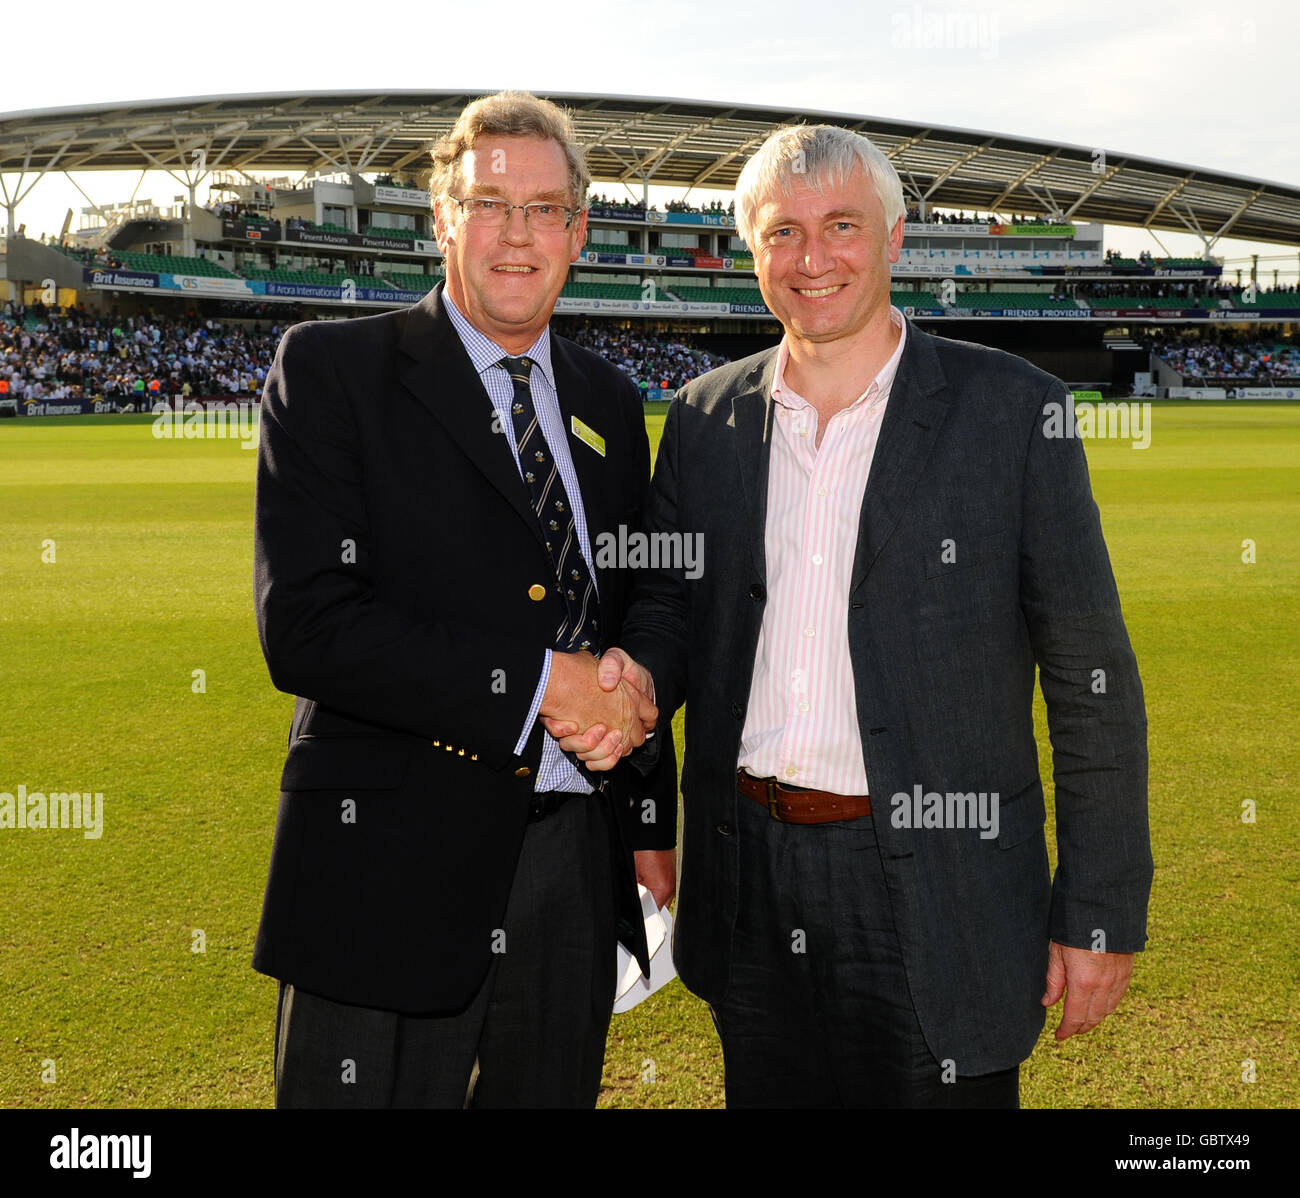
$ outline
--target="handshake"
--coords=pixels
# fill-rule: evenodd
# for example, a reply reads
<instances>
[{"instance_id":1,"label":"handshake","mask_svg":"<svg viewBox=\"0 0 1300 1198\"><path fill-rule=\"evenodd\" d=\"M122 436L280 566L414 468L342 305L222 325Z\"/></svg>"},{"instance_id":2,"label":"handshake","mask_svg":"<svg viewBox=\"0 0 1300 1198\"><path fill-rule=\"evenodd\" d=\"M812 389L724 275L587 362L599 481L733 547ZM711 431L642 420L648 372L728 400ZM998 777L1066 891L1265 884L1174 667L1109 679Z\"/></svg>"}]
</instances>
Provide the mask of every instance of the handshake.
<instances>
[{"instance_id":1,"label":"handshake","mask_svg":"<svg viewBox=\"0 0 1300 1198\"><path fill-rule=\"evenodd\" d=\"M608 771L652 735L657 723L653 681L648 671L618 648L608 650L599 660L585 652L553 654L548 682L539 713L545 727L565 751L574 753L593 771Z\"/></svg>"}]
</instances>

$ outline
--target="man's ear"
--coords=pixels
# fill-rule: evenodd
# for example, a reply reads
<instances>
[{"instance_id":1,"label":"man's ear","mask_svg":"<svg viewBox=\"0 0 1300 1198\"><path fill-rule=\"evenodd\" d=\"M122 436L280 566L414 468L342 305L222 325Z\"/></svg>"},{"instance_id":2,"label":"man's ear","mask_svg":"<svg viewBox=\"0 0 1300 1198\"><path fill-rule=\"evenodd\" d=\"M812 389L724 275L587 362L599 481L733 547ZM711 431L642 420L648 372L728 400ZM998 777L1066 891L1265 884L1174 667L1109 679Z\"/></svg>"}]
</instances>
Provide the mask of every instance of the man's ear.
<instances>
[{"instance_id":1,"label":"man's ear","mask_svg":"<svg viewBox=\"0 0 1300 1198\"><path fill-rule=\"evenodd\" d=\"M890 251L889 262L897 262L900 254L904 235L905 214L899 218L890 234L889 243Z\"/></svg>"},{"instance_id":2,"label":"man's ear","mask_svg":"<svg viewBox=\"0 0 1300 1198\"><path fill-rule=\"evenodd\" d=\"M439 196L434 199L433 207L435 239L438 246L445 258L447 250L447 218L445 206L448 201L446 196Z\"/></svg>"},{"instance_id":3,"label":"man's ear","mask_svg":"<svg viewBox=\"0 0 1300 1198\"><path fill-rule=\"evenodd\" d=\"M580 255L582 248L586 243L588 212L585 207L575 219L572 229L574 236L574 246L570 262L576 261Z\"/></svg>"}]
</instances>

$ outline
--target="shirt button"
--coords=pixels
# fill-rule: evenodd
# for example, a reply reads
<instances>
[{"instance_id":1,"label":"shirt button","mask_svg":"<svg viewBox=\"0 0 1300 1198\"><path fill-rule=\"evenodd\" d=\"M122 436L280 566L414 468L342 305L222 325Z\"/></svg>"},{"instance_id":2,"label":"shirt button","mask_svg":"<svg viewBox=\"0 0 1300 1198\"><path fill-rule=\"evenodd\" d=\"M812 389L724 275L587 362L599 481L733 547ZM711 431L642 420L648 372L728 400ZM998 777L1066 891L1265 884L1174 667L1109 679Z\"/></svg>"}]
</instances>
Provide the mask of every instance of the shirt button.
<instances>
[{"instance_id":1,"label":"shirt button","mask_svg":"<svg viewBox=\"0 0 1300 1198\"><path fill-rule=\"evenodd\" d=\"M815 636L815 628L808 626L803 631L803 635L808 638L811 638Z\"/></svg>"},{"instance_id":2,"label":"shirt button","mask_svg":"<svg viewBox=\"0 0 1300 1198\"><path fill-rule=\"evenodd\" d=\"M798 709L801 713L805 713L809 711L809 704L805 701L800 701L798 705Z\"/></svg>"},{"instance_id":3,"label":"shirt button","mask_svg":"<svg viewBox=\"0 0 1300 1198\"><path fill-rule=\"evenodd\" d=\"M829 492L829 487L823 485L818 488L817 494L820 496L826 496Z\"/></svg>"},{"instance_id":4,"label":"shirt button","mask_svg":"<svg viewBox=\"0 0 1300 1198\"><path fill-rule=\"evenodd\" d=\"M791 765L786 767L783 772L785 777L792 779L797 776L798 772L795 766Z\"/></svg>"},{"instance_id":5,"label":"shirt button","mask_svg":"<svg viewBox=\"0 0 1300 1198\"><path fill-rule=\"evenodd\" d=\"M812 556L812 564L820 566L823 562L823 556L819 553Z\"/></svg>"}]
</instances>

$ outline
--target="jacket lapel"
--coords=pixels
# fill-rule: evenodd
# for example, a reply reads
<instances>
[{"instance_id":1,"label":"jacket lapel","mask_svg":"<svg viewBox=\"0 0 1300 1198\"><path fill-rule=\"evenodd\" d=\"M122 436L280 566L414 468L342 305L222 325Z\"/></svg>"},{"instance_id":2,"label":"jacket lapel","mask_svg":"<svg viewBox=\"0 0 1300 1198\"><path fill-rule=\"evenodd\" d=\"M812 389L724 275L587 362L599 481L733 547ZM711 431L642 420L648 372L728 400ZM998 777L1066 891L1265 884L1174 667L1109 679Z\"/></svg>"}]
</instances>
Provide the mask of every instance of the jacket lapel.
<instances>
[{"instance_id":1,"label":"jacket lapel","mask_svg":"<svg viewBox=\"0 0 1300 1198\"><path fill-rule=\"evenodd\" d=\"M542 533L525 485L510 452L508 440L502 432L495 431L496 419L492 403L455 329L441 305L441 283L409 310L397 347L407 360L398 369L398 378L488 480L516 510L542 545Z\"/></svg>"},{"instance_id":2,"label":"jacket lapel","mask_svg":"<svg viewBox=\"0 0 1300 1198\"><path fill-rule=\"evenodd\" d=\"M751 555L759 580L766 584L765 526L772 430L771 391L778 351L774 348L759 360L746 378L743 388L733 397L731 423L735 430L734 440L745 505L743 527L747 528Z\"/></svg>"},{"instance_id":3,"label":"jacket lapel","mask_svg":"<svg viewBox=\"0 0 1300 1198\"><path fill-rule=\"evenodd\" d=\"M884 417L864 496L859 525L860 532L853 570L851 593L858 590L898 523L917 484L950 407L941 394L947 384L933 346L932 339L908 321L907 345L901 358Z\"/></svg>"}]
</instances>

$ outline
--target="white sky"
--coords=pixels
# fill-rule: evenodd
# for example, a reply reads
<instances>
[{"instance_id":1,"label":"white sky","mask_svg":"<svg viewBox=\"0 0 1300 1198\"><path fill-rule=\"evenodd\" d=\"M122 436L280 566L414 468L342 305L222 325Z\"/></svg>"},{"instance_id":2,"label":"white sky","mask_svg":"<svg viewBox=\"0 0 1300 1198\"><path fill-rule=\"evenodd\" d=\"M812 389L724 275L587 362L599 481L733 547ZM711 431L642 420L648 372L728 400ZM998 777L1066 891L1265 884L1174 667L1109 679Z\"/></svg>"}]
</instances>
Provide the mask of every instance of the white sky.
<instances>
[{"instance_id":1,"label":"white sky","mask_svg":"<svg viewBox=\"0 0 1300 1198\"><path fill-rule=\"evenodd\" d=\"M1135 154L1300 185L1300 143L1294 125L1300 16L1295 0L1102 0L1079 6L1057 0L899 3L865 0L609 0L581 5L514 0L337 7L183 4L116 10L79 0L53 8L14 4L4 17L5 71L0 76L0 112L171 96L366 88L463 89L476 95L512 86L539 91L665 96L860 114L1015 134ZM18 210L31 235L57 231L68 206L79 212L86 200L59 175L39 182ZM1280 268L1285 282L1296 279L1298 248L1223 241L1215 249L1235 267L1252 248L1261 252L1262 285ZM923 33L949 13L974 22L976 44L927 45ZM83 174L77 180L98 201L125 199L138 177ZM1129 252L1161 249L1145 234L1113 227L1107 245ZM163 175L138 192L166 206L181 189ZM1172 253L1199 253L1201 244L1192 236L1160 236ZM168 70L168 46L175 46L177 68Z\"/></svg>"}]
</instances>

